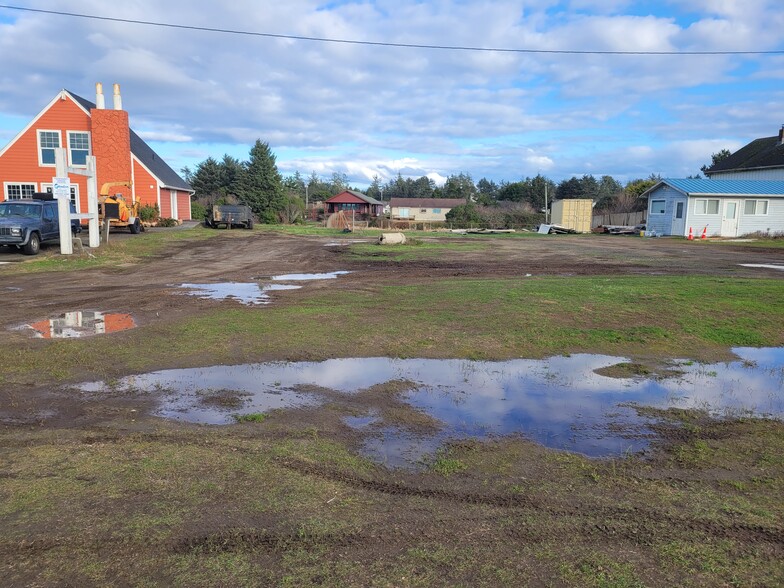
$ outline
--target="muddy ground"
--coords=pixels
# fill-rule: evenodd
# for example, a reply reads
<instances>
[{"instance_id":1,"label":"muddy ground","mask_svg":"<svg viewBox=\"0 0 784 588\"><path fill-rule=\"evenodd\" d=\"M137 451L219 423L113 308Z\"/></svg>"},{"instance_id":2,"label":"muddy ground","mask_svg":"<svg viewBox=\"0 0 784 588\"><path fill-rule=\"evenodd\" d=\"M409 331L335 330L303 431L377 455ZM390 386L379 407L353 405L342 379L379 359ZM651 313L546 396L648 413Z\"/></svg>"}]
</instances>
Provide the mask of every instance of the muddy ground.
<instances>
[{"instance_id":1,"label":"muddy ground","mask_svg":"<svg viewBox=\"0 0 784 588\"><path fill-rule=\"evenodd\" d=\"M353 461L363 435L345 426L342 417L374 411L414 433L439 426L396 399L406 382L394 382L350 397L322 389L325 406L276 412L263 422L213 428L167 422L149 415L152 399L109 392L88 398L34 385L25 390L0 384L2 427L0 513L0 562L10 585L286 585L295 586L568 585L573 586L774 585L783 578L784 534L778 510L766 518L758 504L748 519L734 501L727 512L709 505L712 496L745 491L758 480L770 480L763 495L779 493L781 461L761 462L752 444L735 446L739 461L729 470L721 468L722 438L751 436L744 425L696 421L658 428L663 453L648 461L594 462L544 449L520 438L455 445L427 473L399 471ZM743 267L738 264L782 264L784 250L619 236L557 236L517 239L457 238L452 242L482 247L443 252L433 258L384 263L351 255L348 247L329 245L340 239L255 232L240 239L230 235L176 244L141 263L68 272L20 273L2 267L0 321L6 346L29 340L26 332L5 329L71 311L87 309L131 313L139 326L176 322L227 302L181 297L177 284L260 280L279 274L352 271L338 279L309 282L306 289L272 293L272 305L293 305L319 288L340 295L387 285L428 283L441 277L691 275L784 278L784 271ZM44 507L13 484L35 484L43 477L63 480L64 485ZM232 410L242 399L218 392L204 399ZM127 527L153 505L160 518L144 527ZM127 481L122 477L149 460L158 465ZM0 250L0 261L21 262L15 253ZM124 472L119 481L101 477L108 470ZM182 488L199 486L199 497L181 494ZM781 436L780 426L770 423L774 439ZM709 446L716 463L699 452Z\"/></svg>"},{"instance_id":2,"label":"muddy ground","mask_svg":"<svg viewBox=\"0 0 784 588\"><path fill-rule=\"evenodd\" d=\"M264 282L279 274L351 271L335 280L308 281L303 289L272 292L272 305L295 305L318 289L340 296L390 285L430 283L444 277L490 278L555 276L700 275L731 278L764 277L784 280L783 270L744 267L740 264L784 264L784 249L727 244L722 245L663 238L652 239L624 236L550 236L519 239L484 237L449 238L449 242L465 246L459 249L445 249L433 255L391 262L353 255L348 244L358 242L375 243L375 238L350 235L338 237L300 236L270 232L250 234L236 231L210 239L171 243L165 250L137 263L71 272L16 273L13 264L25 262L28 258L9 248L0 248L0 260L11 263L2 267L0 325L4 330L5 345L29 344L31 331L14 328L71 311L92 310L132 314L137 326L174 324L218 306L237 305L234 301L205 300L183 294L180 283ZM83 426L100 419L101 412L114 410L102 400L86 411L83 400L74 408L69 396L50 398L51 386L40 387L29 381L24 391L0 389L6 396L6 415L10 421L23 422L26 415L40 414L39 398L46 398L49 407L58 406L49 421L71 423L78 412ZM158 364L151 358L148 369L185 367L167 358ZM112 234L113 242L136 238L133 234ZM260 351L254 361L279 360ZM95 378L87 370L77 376L81 382ZM210 351L205 349L201 365L210 365ZM57 245L49 245L44 255L57 255ZM414 238L423 243L436 242L426 237ZM124 373L109 373L113 377L122 377ZM332 349L324 357L334 356Z\"/></svg>"}]
</instances>

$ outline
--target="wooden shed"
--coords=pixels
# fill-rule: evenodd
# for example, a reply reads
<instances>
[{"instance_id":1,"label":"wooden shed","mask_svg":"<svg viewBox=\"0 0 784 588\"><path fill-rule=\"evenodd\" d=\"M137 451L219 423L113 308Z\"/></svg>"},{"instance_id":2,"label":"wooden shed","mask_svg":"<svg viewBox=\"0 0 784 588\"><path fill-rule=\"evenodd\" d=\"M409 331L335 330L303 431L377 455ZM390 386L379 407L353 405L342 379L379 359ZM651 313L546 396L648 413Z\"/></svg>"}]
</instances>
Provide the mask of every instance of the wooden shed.
<instances>
[{"instance_id":1,"label":"wooden shed","mask_svg":"<svg viewBox=\"0 0 784 588\"><path fill-rule=\"evenodd\" d=\"M552 206L551 217L551 224L568 228L583 233L590 232L592 220L593 201L590 199L565 199L555 201Z\"/></svg>"}]
</instances>

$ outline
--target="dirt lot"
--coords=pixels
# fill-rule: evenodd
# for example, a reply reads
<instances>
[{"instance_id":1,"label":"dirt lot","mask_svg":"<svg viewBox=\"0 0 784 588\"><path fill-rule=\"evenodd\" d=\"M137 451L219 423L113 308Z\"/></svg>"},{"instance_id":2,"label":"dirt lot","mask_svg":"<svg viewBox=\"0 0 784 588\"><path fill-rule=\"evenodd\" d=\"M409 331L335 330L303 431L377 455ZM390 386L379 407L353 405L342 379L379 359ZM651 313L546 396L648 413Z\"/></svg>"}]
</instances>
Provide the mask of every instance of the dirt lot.
<instances>
[{"instance_id":1,"label":"dirt lot","mask_svg":"<svg viewBox=\"0 0 784 588\"><path fill-rule=\"evenodd\" d=\"M740 264L780 264L784 262L784 250L728 245L712 246L675 239L645 239L621 236L609 237L554 236L525 239L493 239L489 249L442 251L436 259L385 264L351 259L346 247L324 246L342 240L334 237L307 237L257 233L240 241L228 237L173 245L168 250L138 264L72 273L15 275L11 270L3 274L3 288L18 290L25 294L4 297L2 322L7 326L40 318L40 308L50 315L73 310L106 307L107 302L114 310L133 313L142 325L164 313L181 315L199 312L199 304L182 305L182 299L170 296L173 284L260 280L277 274L349 270L353 273L338 280L319 283L315 287L349 290L389 284L412 283L454 276L481 278L535 276L636 275L689 275L784 278L784 272L773 269L740 267ZM7 249L0 248L0 261L18 262L27 259ZM288 292L277 295L280 305L296 301L297 292ZM449 239L470 245L487 242L487 238ZM117 234L117 239L129 237Z\"/></svg>"},{"instance_id":2,"label":"dirt lot","mask_svg":"<svg viewBox=\"0 0 784 588\"><path fill-rule=\"evenodd\" d=\"M171 422L150 416L151 398L110 391L89 398L62 387L94 378L88 360L83 370L62 380L42 369L42 380L0 384L0 568L9 586L165 585L492 586L510 585L563 586L781 585L784 579L782 426L774 421L715 422L700 414L660 414L659 452L645 460L633 456L598 461L546 449L520 438L454 445L436 457L426 472L388 470L356 456L363 434L345 426L343 417L373 411L414 433L438 426L397 399L406 382L391 382L349 398L324 388L324 406L276 412L259 422L212 428ZM486 279L555 276L702 276L727 280L758 278L784 280L783 271L743 267L738 264L782 264L784 249L626 237L449 238L452 246L431 254L384 260L332 244L340 238L258 232L177 243L140 262L68 271L28 273L0 265L1 326L5 329L70 311L90 309L130 313L141 331L161 332L234 303L179 296L177 284L264 280L278 274L352 271L339 279L310 282L306 289L274 292L271 308L297 307L316 294L374 293L384 286L433 285L446 278ZM208 364L212 352L205 348L180 361L176 355L145 360L144 370ZM25 331L5 331L4 347L21 346L35 353L63 351L55 342L31 341ZM326 340L322 349L301 350L301 356L316 359L342 355ZM272 345L244 353L255 361L283 359ZM231 405L235 398L217 393L207 401ZM96 344L110 364L114 344ZM14 253L0 250L0 261L20 262ZM134 372L108 367L105 375L120 377Z\"/></svg>"}]
</instances>

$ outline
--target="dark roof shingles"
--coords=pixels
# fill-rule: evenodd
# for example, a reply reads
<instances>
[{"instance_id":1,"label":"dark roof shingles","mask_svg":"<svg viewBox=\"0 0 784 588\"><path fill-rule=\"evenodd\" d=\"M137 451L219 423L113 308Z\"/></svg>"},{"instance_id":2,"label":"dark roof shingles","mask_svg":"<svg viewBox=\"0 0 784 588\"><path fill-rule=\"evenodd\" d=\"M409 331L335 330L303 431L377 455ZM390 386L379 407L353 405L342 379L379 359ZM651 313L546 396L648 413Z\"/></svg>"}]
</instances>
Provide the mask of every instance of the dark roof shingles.
<instances>
[{"instance_id":1,"label":"dark roof shingles","mask_svg":"<svg viewBox=\"0 0 784 588\"><path fill-rule=\"evenodd\" d=\"M773 167L784 167L784 145L779 143L779 136L758 138L737 151L722 161L707 170L707 174L740 170Z\"/></svg>"}]
</instances>

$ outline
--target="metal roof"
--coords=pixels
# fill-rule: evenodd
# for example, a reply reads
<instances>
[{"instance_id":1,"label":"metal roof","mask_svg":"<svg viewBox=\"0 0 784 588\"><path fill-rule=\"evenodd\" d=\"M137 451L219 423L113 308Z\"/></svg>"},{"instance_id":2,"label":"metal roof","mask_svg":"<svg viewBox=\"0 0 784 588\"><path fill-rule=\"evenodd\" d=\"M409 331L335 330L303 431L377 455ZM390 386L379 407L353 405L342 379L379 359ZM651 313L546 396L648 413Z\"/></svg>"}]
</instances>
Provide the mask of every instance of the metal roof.
<instances>
[{"instance_id":1,"label":"metal roof","mask_svg":"<svg viewBox=\"0 0 784 588\"><path fill-rule=\"evenodd\" d=\"M142 139L130 128L130 147L131 151L139 160L166 188L173 188L193 192L192 187L184 180ZM66 91L88 112L92 109L97 108L95 104L67 90Z\"/></svg>"},{"instance_id":2,"label":"metal roof","mask_svg":"<svg viewBox=\"0 0 784 588\"><path fill-rule=\"evenodd\" d=\"M784 181L756 180L732 180L677 178L678 179L666 178L646 192L650 194L660 186L666 184L688 196L708 195L717 196L769 196L784 197Z\"/></svg>"}]
</instances>

